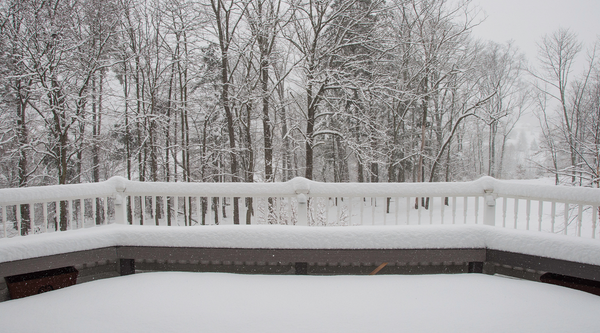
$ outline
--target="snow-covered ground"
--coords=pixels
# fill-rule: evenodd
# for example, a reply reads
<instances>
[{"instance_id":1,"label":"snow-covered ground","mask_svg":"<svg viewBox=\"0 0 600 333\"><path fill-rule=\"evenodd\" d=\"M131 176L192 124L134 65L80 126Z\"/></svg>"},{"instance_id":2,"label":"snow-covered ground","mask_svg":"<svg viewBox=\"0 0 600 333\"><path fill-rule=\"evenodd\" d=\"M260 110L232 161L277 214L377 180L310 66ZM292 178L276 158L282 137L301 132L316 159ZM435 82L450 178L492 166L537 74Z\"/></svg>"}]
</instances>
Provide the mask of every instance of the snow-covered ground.
<instances>
[{"instance_id":1,"label":"snow-covered ground","mask_svg":"<svg viewBox=\"0 0 600 333\"><path fill-rule=\"evenodd\" d=\"M164 272L139 274L96 281L21 299L0 303L0 330L4 332L179 332L304 332L573 332L584 333L598 332L598 314L600 310L600 297L578 291L552 285L480 274L402 276L385 275L375 276L276 276L199 273Z\"/></svg>"}]
</instances>

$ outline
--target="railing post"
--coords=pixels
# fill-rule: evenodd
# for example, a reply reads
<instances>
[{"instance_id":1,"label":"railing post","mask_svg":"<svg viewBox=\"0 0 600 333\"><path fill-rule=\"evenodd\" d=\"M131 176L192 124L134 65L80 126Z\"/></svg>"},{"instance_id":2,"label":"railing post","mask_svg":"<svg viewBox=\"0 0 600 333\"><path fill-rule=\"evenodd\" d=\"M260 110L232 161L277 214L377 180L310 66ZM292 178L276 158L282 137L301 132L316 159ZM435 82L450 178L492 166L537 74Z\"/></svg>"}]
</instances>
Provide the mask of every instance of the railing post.
<instances>
[{"instance_id":1,"label":"railing post","mask_svg":"<svg viewBox=\"0 0 600 333\"><path fill-rule=\"evenodd\" d=\"M297 177L293 179L292 178L291 182L296 195L297 195L297 213L298 219L296 225L304 226L308 226L308 195L310 191L310 181L301 177Z\"/></svg>"},{"instance_id":2,"label":"railing post","mask_svg":"<svg viewBox=\"0 0 600 333\"><path fill-rule=\"evenodd\" d=\"M496 206L496 197L498 196L493 193L493 189L484 189L485 194L484 199L485 199L484 212L484 219L483 223L486 225L495 226Z\"/></svg>"},{"instance_id":3,"label":"railing post","mask_svg":"<svg viewBox=\"0 0 600 333\"><path fill-rule=\"evenodd\" d=\"M298 212L298 218L297 225L306 226L308 225L307 216L307 198L305 194L300 192L297 196L298 208L297 206Z\"/></svg>"},{"instance_id":4,"label":"railing post","mask_svg":"<svg viewBox=\"0 0 600 333\"><path fill-rule=\"evenodd\" d=\"M133 259L118 259L118 272L121 276L135 274L135 260Z\"/></svg>"},{"instance_id":5,"label":"railing post","mask_svg":"<svg viewBox=\"0 0 600 333\"><path fill-rule=\"evenodd\" d=\"M114 206L115 204L115 223L118 224L126 224L126 219L125 217L126 215L125 211L126 207L124 190L125 192L125 187L117 184L116 189L117 193L115 195Z\"/></svg>"}]
</instances>

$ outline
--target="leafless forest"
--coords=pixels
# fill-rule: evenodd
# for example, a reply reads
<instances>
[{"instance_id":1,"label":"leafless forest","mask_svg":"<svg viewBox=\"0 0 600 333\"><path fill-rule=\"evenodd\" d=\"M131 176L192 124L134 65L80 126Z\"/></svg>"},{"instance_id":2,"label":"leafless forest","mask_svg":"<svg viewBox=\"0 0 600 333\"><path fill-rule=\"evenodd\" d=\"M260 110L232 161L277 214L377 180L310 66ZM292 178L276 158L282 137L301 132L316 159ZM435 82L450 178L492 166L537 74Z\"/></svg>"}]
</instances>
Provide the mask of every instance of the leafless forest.
<instances>
[{"instance_id":1,"label":"leafless forest","mask_svg":"<svg viewBox=\"0 0 600 333\"><path fill-rule=\"evenodd\" d=\"M581 45L569 30L559 30L540 37L538 66L530 67L515 45L473 39L470 31L482 20L474 4L434 0L115 0L0 0L0 187L13 187L102 181L115 175L143 181L226 182L285 181L296 176L328 182L425 182L469 180L485 174L500 178L522 177L525 162L536 167L536 172L555 175L556 180L586 186L598 186L600 141L600 73L594 45ZM540 126L542 135L533 141L510 139L517 122L526 112ZM587 66L583 73L573 66L575 59L583 59ZM516 158L525 150L528 158Z\"/></svg>"}]
</instances>

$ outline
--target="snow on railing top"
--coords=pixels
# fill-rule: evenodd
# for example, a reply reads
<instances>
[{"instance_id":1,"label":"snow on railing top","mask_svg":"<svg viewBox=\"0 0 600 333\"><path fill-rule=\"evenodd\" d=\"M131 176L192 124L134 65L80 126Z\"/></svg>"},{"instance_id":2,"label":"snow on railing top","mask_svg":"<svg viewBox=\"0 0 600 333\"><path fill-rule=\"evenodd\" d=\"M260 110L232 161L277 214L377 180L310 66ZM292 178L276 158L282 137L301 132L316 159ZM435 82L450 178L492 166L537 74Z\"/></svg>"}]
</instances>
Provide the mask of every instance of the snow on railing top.
<instances>
[{"instance_id":1,"label":"snow on railing top","mask_svg":"<svg viewBox=\"0 0 600 333\"><path fill-rule=\"evenodd\" d=\"M483 177L477 180L468 182L410 183L325 183L313 181L298 177L287 182L275 183L221 183L143 182L131 181L121 177L113 177L106 181L97 183L43 186L37 187L0 189L0 205L10 205L101 197L110 197L118 194L133 195L227 197L290 197L302 193L315 197L446 197L483 196L491 194L503 197L560 202L580 203L586 205L600 205L600 189L590 188L515 183L508 181L497 180L491 177Z\"/></svg>"}]
</instances>

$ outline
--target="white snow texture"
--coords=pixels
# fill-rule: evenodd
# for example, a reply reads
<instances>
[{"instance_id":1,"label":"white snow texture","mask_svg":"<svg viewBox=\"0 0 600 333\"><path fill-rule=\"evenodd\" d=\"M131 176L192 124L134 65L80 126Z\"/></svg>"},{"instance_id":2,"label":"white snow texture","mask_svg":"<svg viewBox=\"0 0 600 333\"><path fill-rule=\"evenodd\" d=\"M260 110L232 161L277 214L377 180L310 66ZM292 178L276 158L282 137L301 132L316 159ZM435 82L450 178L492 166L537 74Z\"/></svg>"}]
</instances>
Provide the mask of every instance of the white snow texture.
<instances>
[{"instance_id":1,"label":"white snow texture","mask_svg":"<svg viewBox=\"0 0 600 333\"><path fill-rule=\"evenodd\" d=\"M393 249L454 248L485 248L526 254L596 265L600 265L600 241L539 232L505 229L497 227L474 225L373 226L333 227L311 227L272 225L179 227L151 226L108 225L93 228L9 238L0 240L0 262L4 262L44 256L114 246L146 246L179 247L288 249Z\"/></svg>"}]
</instances>

